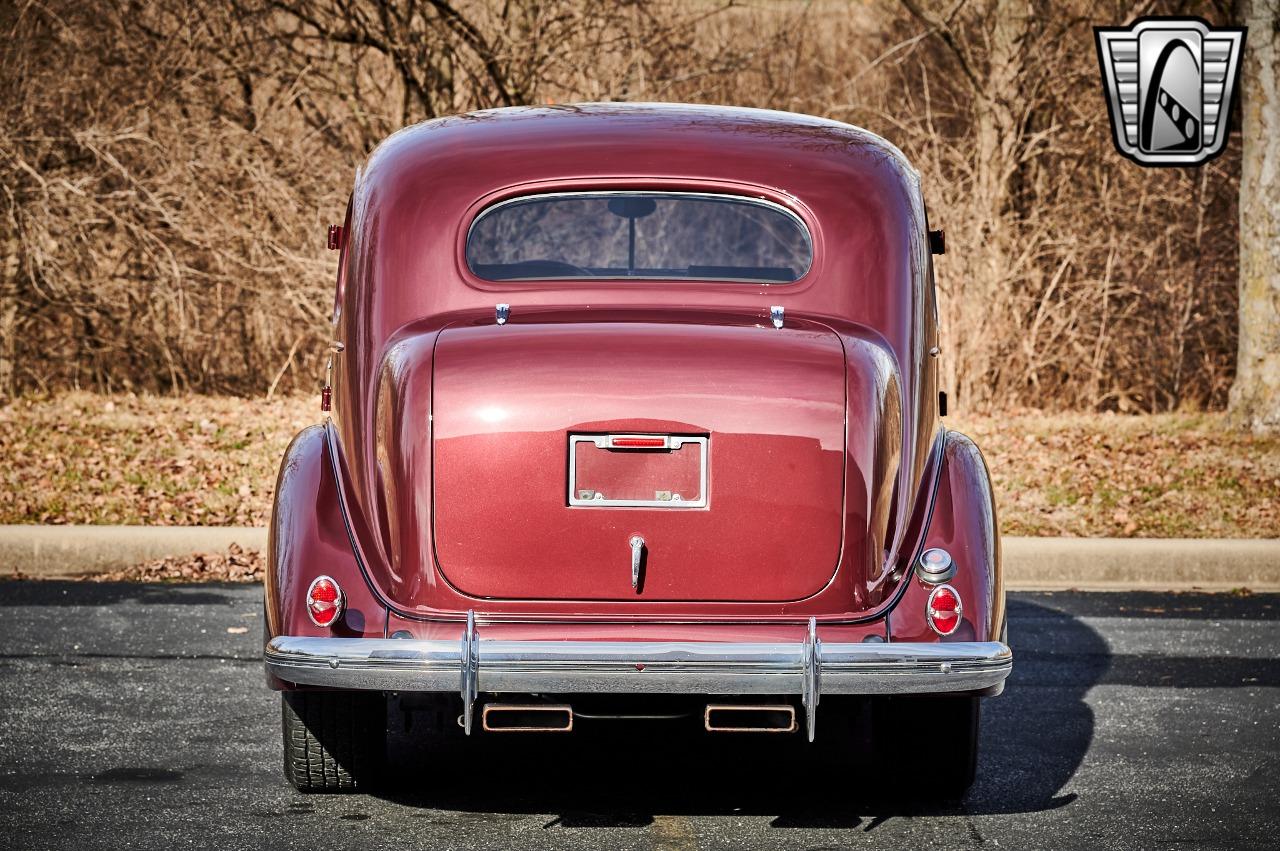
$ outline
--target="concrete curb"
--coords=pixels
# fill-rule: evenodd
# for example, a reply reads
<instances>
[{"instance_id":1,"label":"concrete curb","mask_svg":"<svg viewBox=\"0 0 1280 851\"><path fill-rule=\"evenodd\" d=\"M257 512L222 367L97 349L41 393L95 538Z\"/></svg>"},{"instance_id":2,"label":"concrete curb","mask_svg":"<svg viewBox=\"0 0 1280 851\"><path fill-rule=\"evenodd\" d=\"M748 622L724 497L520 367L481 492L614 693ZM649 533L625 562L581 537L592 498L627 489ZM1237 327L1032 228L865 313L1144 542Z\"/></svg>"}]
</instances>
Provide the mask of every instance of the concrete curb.
<instances>
[{"instance_id":1,"label":"concrete curb","mask_svg":"<svg viewBox=\"0 0 1280 851\"><path fill-rule=\"evenodd\" d=\"M1031 538L1003 537L1005 583L1010 590L1227 590L1244 587L1257 591L1280 591L1280 539L1153 539ZM0 525L0 575L19 572L34 578L66 578L103 572L154 559L203 552L223 552L233 543L250 550L264 550L268 541L265 527L188 527Z\"/></svg>"},{"instance_id":2,"label":"concrete curb","mask_svg":"<svg viewBox=\"0 0 1280 851\"><path fill-rule=\"evenodd\" d=\"M1243 588L1259 591L1280 591L1280 539L1123 539L1101 538L1031 538L1003 537L1003 565L1007 588L1022 590L1191 590L1219 591Z\"/></svg>"},{"instance_id":3,"label":"concrete curb","mask_svg":"<svg viewBox=\"0 0 1280 851\"><path fill-rule=\"evenodd\" d=\"M174 527L74 525L58 526L26 525L0 525L0 575L19 572L34 578L67 578L105 572L156 559L200 552L221 552L236 544L245 549L266 550L267 530L259 527Z\"/></svg>"}]
</instances>

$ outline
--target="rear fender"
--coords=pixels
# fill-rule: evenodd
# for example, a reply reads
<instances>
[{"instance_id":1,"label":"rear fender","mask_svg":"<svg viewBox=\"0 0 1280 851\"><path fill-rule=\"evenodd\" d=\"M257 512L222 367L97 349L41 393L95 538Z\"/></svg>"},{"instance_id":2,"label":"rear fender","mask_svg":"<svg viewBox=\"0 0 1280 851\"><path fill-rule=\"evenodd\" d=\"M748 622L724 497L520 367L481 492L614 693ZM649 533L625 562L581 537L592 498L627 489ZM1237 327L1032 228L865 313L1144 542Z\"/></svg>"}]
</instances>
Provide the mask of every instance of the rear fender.
<instances>
[{"instance_id":1,"label":"rear fender","mask_svg":"<svg viewBox=\"0 0 1280 851\"><path fill-rule=\"evenodd\" d=\"M264 581L268 640L276 635L354 637L385 637L387 609L375 598L354 554L335 485L332 460L324 425L313 425L300 432L286 449L277 480L269 538L268 567ZM319 575L327 575L336 581L345 594L345 608L334 627L316 627L306 612L305 595L310 584ZM273 688L285 687L280 682L271 682Z\"/></svg>"},{"instance_id":2,"label":"rear fender","mask_svg":"<svg viewBox=\"0 0 1280 851\"><path fill-rule=\"evenodd\" d=\"M988 471L980 451L971 439L957 432L946 432L938 484L924 542L919 551L935 547L948 551L956 566L956 575L945 583L957 591L962 602L963 618L955 632L945 637L936 634L928 623L926 613L928 598L936 585L921 580L912 567L907 579L907 588L889 616L891 640L917 642L940 641L999 641L1005 614L1005 596L1001 571L1000 550L993 494Z\"/></svg>"}]
</instances>

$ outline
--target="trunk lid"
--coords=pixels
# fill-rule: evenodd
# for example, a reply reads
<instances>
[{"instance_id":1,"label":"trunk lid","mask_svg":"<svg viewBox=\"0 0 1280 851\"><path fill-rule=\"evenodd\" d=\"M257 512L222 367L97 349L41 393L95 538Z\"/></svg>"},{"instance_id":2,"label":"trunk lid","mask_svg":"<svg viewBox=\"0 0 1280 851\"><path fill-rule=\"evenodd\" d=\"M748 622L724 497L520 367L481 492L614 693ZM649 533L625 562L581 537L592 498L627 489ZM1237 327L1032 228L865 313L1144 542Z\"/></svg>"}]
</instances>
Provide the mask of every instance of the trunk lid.
<instances>
[{"instance_id":1,"label":"trunk lid","mask_svg":"<svg viewBox=\"0 0 1280 851\"><path fill-rule=\"evenodd\" d=\"M753 325L602 322L521 324L451 328L440 334L435 351L432 406L434 543L438 565L446 580L466 594L486 598L674 601L791 601L815 594L830 581L841 558L845 446L845 358L839 338L821 326L798 322L780 330ZM633 587L632 538L642 538L639 582Z\"/></svg>"}]
</instances>

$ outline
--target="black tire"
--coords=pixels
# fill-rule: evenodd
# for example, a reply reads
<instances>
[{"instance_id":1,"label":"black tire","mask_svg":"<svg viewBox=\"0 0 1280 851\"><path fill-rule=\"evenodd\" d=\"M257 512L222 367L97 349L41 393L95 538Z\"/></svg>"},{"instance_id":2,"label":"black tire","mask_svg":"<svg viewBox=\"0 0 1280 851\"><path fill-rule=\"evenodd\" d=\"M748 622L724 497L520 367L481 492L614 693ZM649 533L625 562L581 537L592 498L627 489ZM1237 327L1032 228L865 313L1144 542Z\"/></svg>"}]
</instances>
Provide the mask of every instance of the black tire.
<instances>
[{"instance_id":1,"label":"black tire","mask_svg":"<svg viewBox=\"0 0 1280 851\"><path fill-rule=\"evenodd\" d=\"M876 749L879 763L896 780L919 792L922 798L955 803L963 799L975 779L980 735L980 699L976 697L927 696L893 698L879 702L875 727Z\"/></svg>"},{"instance_id":2,"label":"black tire","mask_svg":"<svg viewBox=\"0 0 1280 851\"><path fill-rule=\"evenodd\" d=\"M284 755L284 773L289 782L301 792L348 792L366 789L380 776L386 757L386 700L380 693L303 691L282 692L282 724Z\"/></svg>"}]
</instances>

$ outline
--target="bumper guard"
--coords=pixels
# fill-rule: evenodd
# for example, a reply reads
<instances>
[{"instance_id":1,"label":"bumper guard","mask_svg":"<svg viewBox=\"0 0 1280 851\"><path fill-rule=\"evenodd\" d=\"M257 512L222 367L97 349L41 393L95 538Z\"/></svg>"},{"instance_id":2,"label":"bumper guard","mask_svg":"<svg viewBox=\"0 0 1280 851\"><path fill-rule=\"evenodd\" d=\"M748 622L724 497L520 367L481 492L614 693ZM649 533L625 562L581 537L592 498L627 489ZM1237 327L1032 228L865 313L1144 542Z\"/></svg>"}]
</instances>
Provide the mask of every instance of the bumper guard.
<instances>
[{"instance_id":1,"label":"bumper guard","mask_svg":"<svg viewBox=\"0 0 1280 851\"><path fill-rule=\"evenodd\" d=\"M875 695L999 691L1012 668L1012 652L1002 642L884 643L821 643L812 618L804 642L739 643L682 641L676 642L479 640L472 612L461 641L277 636L264 651L266 667L277 678L295 684L357 690L441 692L459 690L463 701L463 725L469 735L474 706L478 693L586 693L799 694L805 710L809 739L813 738L816 708L822 693Z\"/></svg>"}]
</instances>

